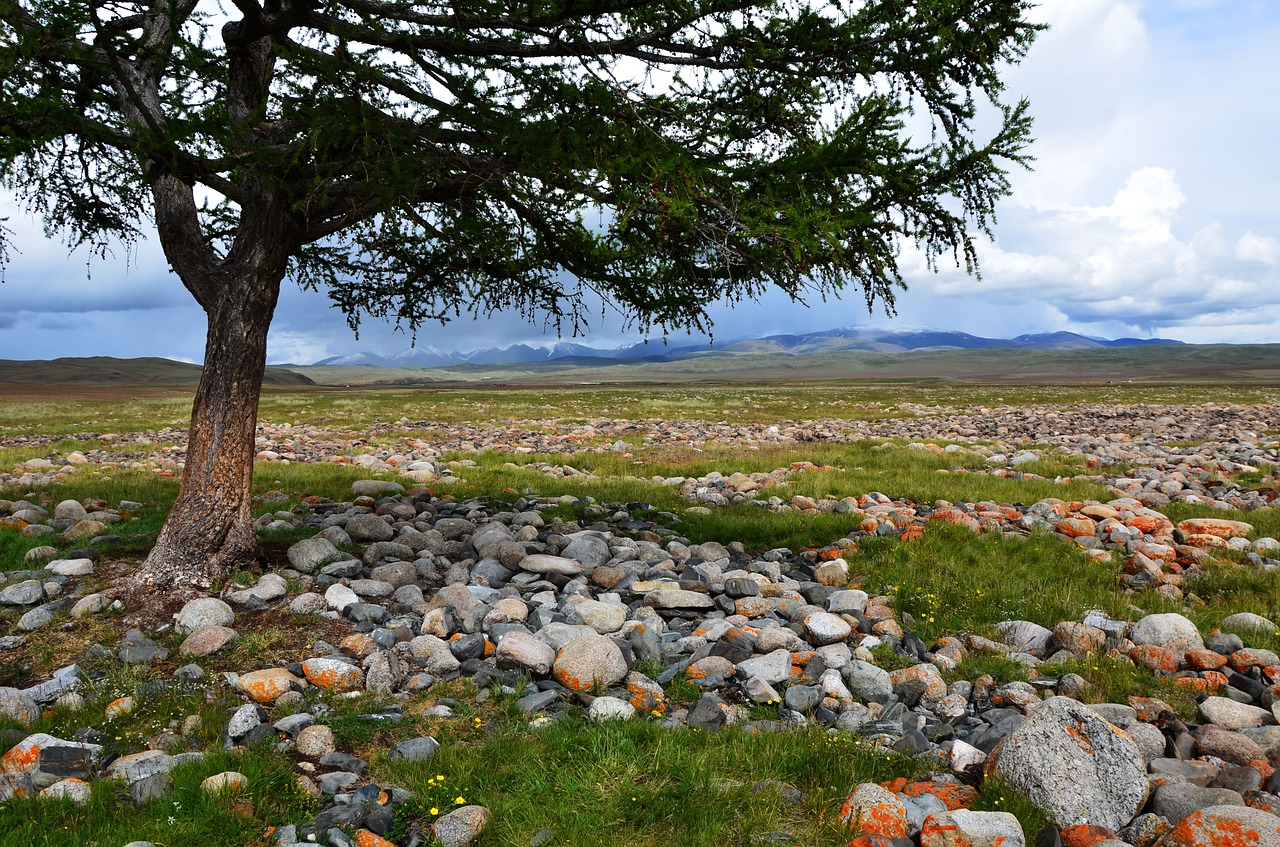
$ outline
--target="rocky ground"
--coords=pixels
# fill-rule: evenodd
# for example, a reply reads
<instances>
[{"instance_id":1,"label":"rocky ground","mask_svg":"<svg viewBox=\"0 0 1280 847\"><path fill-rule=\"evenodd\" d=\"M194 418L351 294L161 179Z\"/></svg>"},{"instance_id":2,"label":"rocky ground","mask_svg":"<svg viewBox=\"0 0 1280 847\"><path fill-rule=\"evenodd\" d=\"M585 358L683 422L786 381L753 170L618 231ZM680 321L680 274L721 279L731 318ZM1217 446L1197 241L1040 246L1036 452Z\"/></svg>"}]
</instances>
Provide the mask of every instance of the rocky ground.
<instances>
[{"instance_id":1,"label":"rocky ground","mask_svg":"<svg viewBox=\"0 0 1280 847\"><path fill-rule=\"evenodd\" d=\"M287 548L287 566L176 610L173 621L135 630L24 690L0 689L0 713L21 726L53 704L75 707L93 681L79 666L102 660L144 665L169 659L161 636L171 628L184 635L170 684L234 690L243 701L221 730L226 745L273 743L296 759L300 783L324 802L314 819L279 822L274 844L387 845L396 806L412 800L401 788L368 783L366 762L334 746L326 697L365 690L405 702L445 680L471 678L482 702L496 687L512 691L534 727L580 707L591 721L652 720L680 729L776 732L816 724L934 764L930 779L853 786L842 811L859 847L1046 844L1213 845L1280 844L1280 655L1250 643L1249 632L1276 633L1276 622L1242 613L1210 633L1172 612L1116 621L1095 610L1065 621L1004 621L989 638L961 631L925 644L888 597L851 587L849 560L869 535L911 541L936 522L1016 536L1046 531L1071 540L1133 590L1193 601L1188 582L1210 558L1226 551L1262 572L1280 567L1280 543L1241 521L1201 518L1174 523L1158 509L1174 501L1247 511L1271 506L1275 488L1231 481L1236 474L1265 479L1280 464L1273 406L1106 407L1082 409L914 410L917 417L869 422L827 421L748 426L613 421L460 428L451 439L423 441L410 421L378 427L360 440L313 428L263 427L259 461L336 461L406 474L406 485L363 479L343 502L307 497L307 513L265 514L262 530L312 528L316 534ZM873 437L906 438L916 450L946 451L958 443L987 457L987 473L1011 477L1048 446L1084 461L1086 477L1111 489L1111 500L918 504L872 492L827 501L785 495L785 480L812 468L802 463L772 472L661 479L703 509L750 501L773 510L845 512L857 528L821 549L755 551L738 544L692 544L637 503L582 504L576 523L557 516L570 498L522 497L507 509L408 486L465 473L466 464L439 460L451 451L572 453L583 450L642 451L646 445L796 444ZM2 528L85 546L70 554L40 547L0 575L0 603L21 613L0 650L14 650L46 628L111 612L109 599L83 590L114 522L138 504L68 501L51 509L18 499L0 502ZM85 796L92 779L119 779L137 802L165 796L169 769L204 752L188 748L193 726L169 726L138 751L110 759L101 743L107 716L89 716L75 738L7 732L0 800L19 795ZM302 659L271 668L207 676L200 664L234 644L244 623L282 609L330 627ZM1086 680L1056 668L1090 655L1147 668L1199 700L1194 721L1157 698L1084 706ZM183 440L180 430L105 439L103 449L28 463L0 481L32 488L89 463L175 470L183 452L144 444ZM994 776L1027 797L1054 825L1047 833L1025 833L1007 812L970 811L979 783ZM488 810L460 804L399 843L482 844ZM945 682L942 675L974 655L1000 655L1029 668L1029 681L999 684L989 676ZM428 760L439 747L434 737L402 741L391 755ZM247 777L225 772L209 778L208 791L226 790ZM393 708L367 720L395 722L403 715ZM549 476L580 472L547 462Z\"/></svg>"}]
</instances>

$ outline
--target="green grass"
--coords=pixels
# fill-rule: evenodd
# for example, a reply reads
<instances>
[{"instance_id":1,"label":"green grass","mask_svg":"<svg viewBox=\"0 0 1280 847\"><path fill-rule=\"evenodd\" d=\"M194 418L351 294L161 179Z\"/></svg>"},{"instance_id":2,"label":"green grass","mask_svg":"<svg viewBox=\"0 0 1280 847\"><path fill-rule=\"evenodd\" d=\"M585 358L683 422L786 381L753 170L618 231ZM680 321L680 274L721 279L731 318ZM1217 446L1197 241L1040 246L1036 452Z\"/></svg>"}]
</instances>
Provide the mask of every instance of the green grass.
<instances>
[{"instance_id":1,"label":"green grass","mask_svg":"<svg viewBox=\"0 0 1280 847\"><path fill-rule=\"evenodd\" d=\"M117 784L106 781L97 782L87 806L36 799L15 800L0 807L0 845L7 847L81 847L91 844L118 845L143 838L168 847L203 847L214 844L236 845L255 843L267 826L285 821L305 819L315 805L299 788L289 759L260 748L240 753L212 752L202 761L178 765L171 772L173 795L137 808ZM229 770L239 771L249 779L247 789L239 795L207 795L199 789L204 778Z\"/></svg>"},{"instance_id":2,"label":"green grass","mask_svg":"<svg viewBox=\"0 0 1280 847\"><path fill-rule=\"evenodd\" d=\"M779 831L791 832L797 843L821 847L847 844L851 833L838 822L838 807L855 784L922 773L923 763L879 754L855 739L814 730L774 734L746 733L733 729L711 734L695 731L673 731L642 719L591 726L568 718L535 732L507 725L466 744L446 744L430 762L415 763L381 757L372 760L371 777L412 789L425 803L410 811L428 823L432 805L443 813L459 798L488 807L494 815L482 841L492 845L525 845L540 830L553 829L558 834L553 844L610 847L678 844L691 846L748 843L752 836ZM806 796L798 807L772 791L753 793L750 786L767 779L797 786Z\"/></svg>"},{"instance_id":3,"label":"green grass","mask_svg":"<svg viewBox=\"0 0 1280 847\"><path fill-rule=\"evenodd\" d=\"M374 422L394 422L403 417L438 428L461 423L521 421L568 424L606 419L653 419L766 424L805 419L873 420L916 416L921 408L964 409L1050 403L1068 407L1099 403L1182 404L1276 402L1277 390L1270 386L1169 384L1001 385L938 383L927 380L900 379L887 381L818 380L801 383L620 386L556 386L550 394L545 387L522 388L452 387L265 388L260 406L262 421L365 430ZM192 389L118 389L108 396L28 399L25 395L0 396L0 433L51 435L143 432L171 427L184 428L189 418Z\"/></svg>"}]
</instances>

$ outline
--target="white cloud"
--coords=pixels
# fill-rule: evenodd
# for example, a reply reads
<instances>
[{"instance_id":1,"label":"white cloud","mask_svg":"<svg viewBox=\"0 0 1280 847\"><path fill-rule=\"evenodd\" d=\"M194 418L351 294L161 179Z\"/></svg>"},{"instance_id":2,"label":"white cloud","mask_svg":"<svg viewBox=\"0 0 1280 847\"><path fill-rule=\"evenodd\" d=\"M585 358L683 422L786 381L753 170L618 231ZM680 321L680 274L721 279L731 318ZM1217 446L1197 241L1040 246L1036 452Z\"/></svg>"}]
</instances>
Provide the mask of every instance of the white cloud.
<instances>
[{"instance_id":1,"label":"white cloud","mask_svg":"<svg viewBox=\"0 0 1280 847\"><path fill-rule=\"evenodd\" d=\"M1280 257L1280 241L1274 238L1258 235L1252 232L1246 232L1239 240L1236 245L1236 257L1242 261L1258 262L1269 265L1275 265Z\"/></svg>"}]
</instances>

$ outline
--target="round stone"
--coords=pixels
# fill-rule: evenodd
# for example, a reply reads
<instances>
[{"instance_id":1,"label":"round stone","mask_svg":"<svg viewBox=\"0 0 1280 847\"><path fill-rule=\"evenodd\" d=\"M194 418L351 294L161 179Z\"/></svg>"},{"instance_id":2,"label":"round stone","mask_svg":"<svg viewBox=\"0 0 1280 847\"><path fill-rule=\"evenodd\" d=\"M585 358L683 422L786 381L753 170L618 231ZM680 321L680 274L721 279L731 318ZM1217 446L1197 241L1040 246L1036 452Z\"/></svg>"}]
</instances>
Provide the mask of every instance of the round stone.
<instances>
[{"instance_id":1,"label":"round stone","mask_svg":"<svg viewBox=\"0 0 1280 847\"><path fill-rule=\"evenodd\" d=\"M360 543L366 543L384 541L390 541L395 535L395 531L382 517L372 514L359 514L349 518L344 528L353 541Z\"/></svg>"},{"instance_id":2,"label":"round stone","mask_svg":"<svg viewBox=\"0 0 1280 847\"><path fill-rule=\"evenodd\" d=\"M335 741L333 732L328 726L317 724L304 728L297 736L296 745L298 753L304 757L317 759L335 751Z\"/></svg>"},{"instance_id":3,"label":"round stone","mask_svg":"<svg viewBox=\"0 0 1280 847\"><path fill-rule=\"evenodd\" d=\"M490 813L485 807L471 805L461 807L440 817L432 826L432 832L441 847L469 847L484 830L490 819Z\"/></svg>"},{"instance_id":4,"label":"round stone","mask_svg":"<svg viewBox=\"0 0 1280 847\"><path fill-rule=\"evenodd\" d=\"M849 623L839 616L826 612L818 612L805 617L803 623L806 636L812 645L820 647L842 641L848 637L852 631Z\"/></svg>"},{"instance_id":5,"label":"round stone","mask_svg":"<svg viewBox=\"0 0 1280 847\"><path fill-rule=\"evenodd\" d=\"M498 642L495 653L497 663L500 668L526 669L535 676L544 677L550 673L556 658L556 651L550 646L531 634L516 630L504 634Z\"/></svg>"},{"instance_id":6,"label":"round stone","mask_svg":"<svg viewBox=\"0 0 1280 847\"><path fill-rule=\"evenodd\" d=\"M1280 817L1264 811L1246 806L1216 805L1194 811L1178 823L1157 842L1157 847L1280 847Z\"/></svg>"},{"instance_id":7,"label":"round stone","mask_svg":"<svg viewBox=\"0 0 1280 847\"><path fill-rule=\"evenodd\" d=\"M185 604L175 617L176 628L182 633L191 633L202 628L215 626L228 627L234 622L235 616L230 606L219 598L207 597L193 600Z\"/></svg>"},{"instance_id":8,"label":"round stone","mask_svg":"<svg viewBox=\"0 0 1280 847\"><path fill-rule=\"evenodd\" d=\"M67 799L78 805L85 805L91 797L91 788L88 783L76 778L66 778L58 781L40 791L40 797L52 799Z\"/></svg>"},{"instance_id":9,"label":"round stone","mask_svg":"<svg viewBox=\"0 0 1280 847\"><path fill-rule=\"evenodd\" d=\"M364 685L364 672L358 667L338 659L324 658L306 659L301 665L307 681L320 688L339 691L361 690Z\"/></svg>"},{"instance_id":10,"label":"round stone","mask_svg":"<svg viewBox=\"0 0 1280 847\"><path fill-rule=\"evenodd\" d=\"M599 635L590 635L573 640L564 646L558 653L553 666L553 674L558 682L575 692L589 691L597 687L607 687L623 679L629 670L620 649L612 639Z\"/></svg>"},{"instance_id":11,"label":"round stone","mask_svg":"<svg viewBox=\"0 0 1280 847\"><path fill-rule=\"evenodd\" d=\"M238 637L236 630L223 626L208 626L196 630L185 639L179 649L180 654L199 657L211 655L225 648L234 642Z\"/></svg>"},{"instance_id":12,"label":"round stone","mask_svg":"<svg viewBox=\"0 0 1280 847\"><path fill-rule=\"evenodd\" d=\"M636 709L632 704L619 698L605 696L596 698L588 708L588 718L591 722L596 723L612 720L627 720L634 716Z\"/></svg>"},{"instance_id":13,"label":"round stone","mask_svg":"<svg viewBox=\"0 0 1280 847\"><path fill-rule=\"evenodd\" d=\"M249 783L248 779L244 774L233 771L227 771L209 777L202 781L201 790L207 794L216 794L224 792L236 792L246 789Z\"/></svg>"},{"instance_id":14,"label":"round stone","mask_svg":"<svg viewBox=\"0 0 1280 847\"><path fill-rule=\"evenodd\" d=\"M304 680L298 678L287 670L280 668L274 668L255 671L239 675L236 685L258 703L271 703L284 694L305 684Z\"/></svg>"},{"instance_id":15,"label":"round stone","mask_svg":"<svg viewBox=\"0 0 1280 847\"><path fill-rule=\"evenodd\" d=\"M290 546L287 552L287 556L292 567L303 573L313 573L323 566L338 560L344 555L326 538L318 536L300 541Z\"/></svg>"},{"instance_id":16,"label":"round stone","mask_svg":"<svg viewBox=\"0 0 1280 847\"><path fill-rule=\"evenodd\" d=\"M1183 616L1175 613L1146 615L1131 627L1129 637L1137 645L1153 645L1159 647L1181 649L1203 648L1203 640L1195 624Z\"/></svg>"}]
</instances>

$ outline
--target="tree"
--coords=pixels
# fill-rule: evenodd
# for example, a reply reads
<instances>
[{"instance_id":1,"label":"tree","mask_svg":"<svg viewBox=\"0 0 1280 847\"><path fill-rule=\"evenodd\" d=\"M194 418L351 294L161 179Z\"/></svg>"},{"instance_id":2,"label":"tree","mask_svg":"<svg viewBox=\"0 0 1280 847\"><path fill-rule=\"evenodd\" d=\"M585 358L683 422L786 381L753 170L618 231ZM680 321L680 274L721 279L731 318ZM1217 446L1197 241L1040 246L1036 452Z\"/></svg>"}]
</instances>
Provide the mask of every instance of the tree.
<instances>
[{"instance_id":1,"label":"tree","mask_svg":"<svg viewBox=\"0 0 1280 847\"><path fill-rule=\"evenodd\" d=\"M972 232L989 232L995 201L1009 190L1005 168L1025 164L1030 125L1026 102L1003 103L999 72L1022 57L1040 27L1024 19L1032 3L1021 0L433 0L233 0L228 8L184 0L0 0L0 177L53 232L100 251L137 238L152 219L170 267L208 315L205 367L194 401L181 493L137 579L160 589L206 587L252 557L255 541L249 498L257 411L269 327L283 279L326 291L355 329L362 315L392 318L412 329L465 312L512 308L577 328L585 303L597 296L633 317L642 329L706 328L706 305L721 298L753 298L772 285L797 298L859 286L868 304L892 310L902 248L920 247L932 264L947 256L977 272Z\"/></svg>"}]
</instances>

